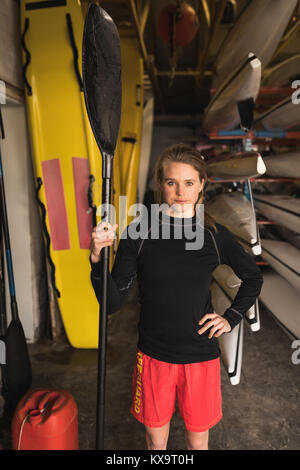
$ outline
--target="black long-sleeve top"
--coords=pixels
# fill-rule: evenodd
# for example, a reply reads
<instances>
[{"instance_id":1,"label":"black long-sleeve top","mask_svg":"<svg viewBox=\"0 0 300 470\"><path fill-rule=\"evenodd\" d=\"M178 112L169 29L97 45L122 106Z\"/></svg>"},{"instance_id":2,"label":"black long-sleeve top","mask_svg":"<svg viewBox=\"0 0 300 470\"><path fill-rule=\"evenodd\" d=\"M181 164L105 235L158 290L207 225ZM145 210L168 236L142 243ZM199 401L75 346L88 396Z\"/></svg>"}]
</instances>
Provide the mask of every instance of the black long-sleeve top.
<instances>
[{"instance_id":1,"label":"black long-sleeve top","mask_svg":"<svg viewBox=\"0 0 300 470\"><path fill-rule=\"evenodd\" d=\"M216 223L217 232L211 225L199 223L197 217L185 218L172 217L160 212L146 226L134 221L125 228L120 239L112 271L108 275L108 314L118 311L124 303L133 281L137 278L141 305L140 314L138 348L146 354L156 359L171 363L189 363L207 361L221 356L217 337L208 338L209 330L200 335L198 322L205 314L215 312L211 303L210 286L213 272L218 265L223 264L229 265L242 282L238 291L231 305L223 314L229 323L232 329L241 321L248 310L254 303L260 292L263 281L261 270L257 266L252 256L245 251L236 238L225 226ZM101 303L99 296L101 281L101 261L93 264L90 258L91 268L91 279L97 299ZM195 231L192 239L191 230Z\"/></svg>"}]
</instances>

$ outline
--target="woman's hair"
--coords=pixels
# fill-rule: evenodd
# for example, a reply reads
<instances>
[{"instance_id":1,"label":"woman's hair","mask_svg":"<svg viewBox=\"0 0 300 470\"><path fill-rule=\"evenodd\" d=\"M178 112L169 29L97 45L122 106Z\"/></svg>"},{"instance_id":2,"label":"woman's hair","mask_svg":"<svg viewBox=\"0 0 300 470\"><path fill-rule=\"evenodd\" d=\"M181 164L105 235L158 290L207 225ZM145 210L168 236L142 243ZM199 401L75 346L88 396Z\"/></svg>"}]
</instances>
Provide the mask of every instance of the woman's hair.
<instances>
[{"instance_id":1,"label":"woman's hair","mask_svg":"<svg viewBox=\"0 0 300 470\"><path fill-rule=\"evenodd\" d=\"M204 188L207 181L207 168L204 159L199 151L183 143L175 144L168 147L160 154L154 168L154 177L156 184L155 197L155 201L158 205L163 203L162 192L159 185L163 183L164 171L164 163L176 162L185 163L190 165L198 172L200 181L204 178L204 182L203 189L199 192L199 196L195 204L202 204L204 200ZM215 219L204 211L204 223L209 224L217 231Z\"/></svg>"}]
</instances>

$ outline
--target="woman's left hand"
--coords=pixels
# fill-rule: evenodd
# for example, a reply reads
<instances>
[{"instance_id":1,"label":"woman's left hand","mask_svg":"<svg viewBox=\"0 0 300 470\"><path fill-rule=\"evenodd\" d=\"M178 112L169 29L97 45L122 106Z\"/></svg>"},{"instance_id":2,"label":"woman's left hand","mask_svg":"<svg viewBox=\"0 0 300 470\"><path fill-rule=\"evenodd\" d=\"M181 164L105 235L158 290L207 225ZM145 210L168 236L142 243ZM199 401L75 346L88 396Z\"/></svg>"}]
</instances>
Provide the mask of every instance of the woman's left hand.
<instances>
[{"instance_id":1,"label":"woman's left hand","mask_svg":"<svg viewBox=\"0 0 300 470\"><path fill-rule=\"evenodd\" d=\"M198 323L201 325L207 321L207 323L197 332L200 334L204 333L207 329L211 328L208 338L211 339L214 335L214 337L218 337L222 335L223 333L232 331L229 322L223 317L215 312L211 313L209 313L204 315ZM206 320L211 320L209 321Z\"/></svg>"}]
</instances>

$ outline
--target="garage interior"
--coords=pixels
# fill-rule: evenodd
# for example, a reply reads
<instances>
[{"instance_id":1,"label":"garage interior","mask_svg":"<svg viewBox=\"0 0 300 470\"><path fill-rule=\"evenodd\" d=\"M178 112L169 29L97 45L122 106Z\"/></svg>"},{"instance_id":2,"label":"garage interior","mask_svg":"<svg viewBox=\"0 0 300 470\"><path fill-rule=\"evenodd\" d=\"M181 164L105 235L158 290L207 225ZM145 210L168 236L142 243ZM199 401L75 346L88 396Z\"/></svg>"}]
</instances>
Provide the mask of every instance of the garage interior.
<instances>
[{"instance_id":1,"label":"garage interior","mask_svg":"<svg viewBox=\"0 0 300 470\"><path fill-rule=\"evenodd\" d=\"M300 373L300 281L300 159L300 114L297 91L300 85L300 1L277 1L272 24L278 25L278 32L254 50L246 50L247 63L256 59L261 74L255 83L247 86L237 80L235 72L246 57L240 50L247 39L243 31L255 31L264 38L263 30L272 9L270 0L260 0L261 11L257 12L257 0L110 0L106 1L66 0L65 5L49 7L48 11L79 8L83 22L90 3L99 4L112 18L124 43L129 37L139 61L142 79L137 88L138 76L132 86L143 104L138 135L121 123L122 143L118 148L119 159L128 152L122 142L141 142L136 158L139 173L128 187L129 173L120 171L120 189L113 191L117 194L130 194L133 201L148 205L154 202L155 185L153 171L156 160L164 148L175 143L186 143L200 150L206 162L211 163L226 154L249 153L265 162L266 168L255 175L231 177L211 172L206 187L206 203L214 210L214 203L222 196L242 198L251 214L257 239L252 247L241 239L242 244L254 257L266 280L263 292L239 331L241 338L236 347L235 371L230 375L224 351L222 366L222 390L223 418L210 432L209 450L300 450L300 412L299 407ZM33 121L28 84L35 88L35 81L30 82L30 68L35 66L34 57L33 31L42 33L41 23L34 24L34 14L43 10L25 9L30 0L2 0L0 7L0 102L5 137L0 140L10 240L19 314L25 333L32 371L31 389L68 390L78 406L78 444L80 450L95 450L98 352L94 344L72 345L60 307L61 273L59 266L55 285L48 253L36 176L37 147L32 146ZM104 448L108 450L145 450L144 427L130 415L132 371L135 359L140 306L138 288L135 280L124 306L108 319ZM2 239L1 258L1 338L11 321L10 291L4 238ZM224 82L228 88L221 99L231 101L225 115L227 126L213 127L207 113L215 98L222 94ZM185 450L184 425L177 408L171 423L168 450ZM5 419L5 398L0 394L0 445L5 451L12 448L11 419ZM177 45L184 6L190 7L195 24L188 43ZM292 115L289 109L271 119L268 113L293 95L298 114L293 114L293 119L280 121L282 115ZM44 79L49 85L49 101L62 103L64 92L58 97L55 75L50 73ZM283 215L276 215L264 201L274 197L279 198ZM243 99L244 108L237 105L243 87L253 90L251 100ZM97 178L94 188L95 205L100 205L101 193ZM80 37L77 19L71 13L75 38ZM236 52L229 63L223 60L231 46ZM220 104L216 111L210 108L215 121L223 109ZM81 250L88 261L89 239ZM163 12L171 5L173 9L166 22ZM117 249L116 244L110 252L110 268ZM24 20L24 12L30 16L28 32ZM234 34L238 36L239 46L230 41ZM171 27L170 17L177 28L177 38ZM276 170L274 161L281 160L281 170ZM90 277L89 264L85 262L86 278ZM24 68L28 49L31 62ZM73 56L70 51L70 68L73 74ZM130 75L124 72L123 88ZM80 61L81 57L80 43L76 42ZM282 4L291 2L289 11ZM49 41L49 57L53 48ZM65 60L60 52L57 60ZM243 217L241 205L238 217ZM240 60L233 63L240 52Z\"/></svg>"}]
</instances>

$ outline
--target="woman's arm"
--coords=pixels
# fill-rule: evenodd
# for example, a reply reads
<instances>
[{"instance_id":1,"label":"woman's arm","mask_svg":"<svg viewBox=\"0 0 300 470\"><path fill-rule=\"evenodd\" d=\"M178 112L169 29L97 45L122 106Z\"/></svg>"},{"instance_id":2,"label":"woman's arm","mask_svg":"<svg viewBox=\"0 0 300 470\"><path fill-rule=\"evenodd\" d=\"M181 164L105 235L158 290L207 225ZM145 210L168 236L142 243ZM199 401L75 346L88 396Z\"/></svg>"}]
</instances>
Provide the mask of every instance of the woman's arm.
<instances>
[{"instance_id":1,"label":"woman's arm","mask_svg":"<svg viewBox=\"0 0 300 470\"><path fill-rule=\"evenodd\" d=\"M216 224L219 232L216 236L218 243L220 259L220 264L225 264L230 266L242 282L236 295L230 307L224 312L223 316L229 323L232 329L242 320L249 308L253 305L261 290L263 282L263 276L261 271L256 264L254 259L240 244L234 234L233 234L224 226L220 224Z\"/></svg>"},{"instance_id":2,"label":"woman's arm","mask_svg":"<svg viewBox=\"0 0 300 470\"><path fill-rule=\"evenodd\" d=\"M124 231L120 239L113 267L111 273L108 273L108 296L107 311L108 315L113 313L119 310L125 302L127 295L132 284L137 275L137 261L136 263L137 251L136 242L128 237L128 226ZM91 280L94 290L96 296L100 305L101 305L100 293L102 274L102 262L101 260L95 263L92 262L91 253L90 257L91 271Z\"/></svg>"}]
</instances>

